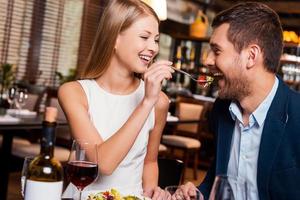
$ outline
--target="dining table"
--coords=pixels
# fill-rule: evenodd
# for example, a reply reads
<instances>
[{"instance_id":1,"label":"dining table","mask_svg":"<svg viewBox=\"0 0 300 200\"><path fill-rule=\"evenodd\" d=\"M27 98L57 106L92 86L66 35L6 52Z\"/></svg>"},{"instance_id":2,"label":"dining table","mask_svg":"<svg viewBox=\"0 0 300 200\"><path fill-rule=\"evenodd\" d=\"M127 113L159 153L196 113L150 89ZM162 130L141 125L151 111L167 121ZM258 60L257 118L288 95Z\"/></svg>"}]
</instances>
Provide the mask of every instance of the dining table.
<instances>
[{"instance_id":1,"label":"dining table","mask_svg":"<svg viewBox=\"0 0 300 200\"><path fill-rule=\"evenodd\" d=\"M42 115L37 115L33 117L19 117L18 120L6 120L8 121L2 120L0 122L0 135L2 135L2 145L0 151L0 157L2 161L0 165L0 199L3 200L7 199L7 195L9 180L10 167L11 163L12 149L13 138L16 136L24 136L24 137L28 136L28 133L41 134L42 127L43 117ZM63 119L57 119L57 126L61 127L64 126L68 126L67 120ZM30 131L34 129L36 131Z\"/></svg>"},{"instance_id":2,"label":"dining table","mask_svg":"<svg viewBox=\"0 0 300 200\"><path fill-rule=\"evenodd\" d=\"M0 135L2 135L2 145L0 151L1 159L2 161L0 167L0 199L6 200L7 195L9 180L9 176L11 163L12 149L13 138L17 136L28 136L28 132L35 134L40 134L42 129L43 115L37 115L36 117L32 117L18 118L18 120L12 121L13 120L6 121L0 120ZM181 120L174 116L168 116L166 127L171 127L175 126L179 124L194 124L199 122L196 120ZM59 127L68 127L68 122L64 119L57 119L57 123Z\"/></svg>"}]
</instances>

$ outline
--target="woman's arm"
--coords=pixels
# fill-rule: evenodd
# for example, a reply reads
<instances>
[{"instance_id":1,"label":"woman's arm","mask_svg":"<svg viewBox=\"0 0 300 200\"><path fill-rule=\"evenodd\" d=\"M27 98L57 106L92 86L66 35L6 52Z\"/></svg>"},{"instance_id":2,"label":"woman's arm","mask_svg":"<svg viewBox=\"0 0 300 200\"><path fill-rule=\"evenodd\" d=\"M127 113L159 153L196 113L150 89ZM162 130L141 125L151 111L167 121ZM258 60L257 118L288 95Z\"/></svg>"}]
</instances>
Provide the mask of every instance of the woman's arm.
<instances>
[{"instance_id":1,"label":"woman's arm","mask_svg":"<svg viewBox=\"0 0 300 200\"><path fill-rule=\"evenodd\" d=\"M159 99L155 107L155 124L153 129L150 134L147 148L147 152L144 163L143 178L143 185L144 195L149 197L153 197L156 186L157 188L158 182L158 166L157 161L158 151L162 133L165 125L169 106L169 100L167 96L162 92L161 93Z\"/></svg>"},{"instance_id":2,"label":"woman's arm","mask_svg":"<svg viewBox=\"0 0 300 200\"><path fill-rule=\"evenodd\" d=\"M58 95L60 103L67 117L74 138L80 140L89 140L99 144L98 149L99 170L100 170L102 174L111 174L128 153L135 141L147 118L153 107L156 103L161 89L161 84L162 80L171 78L171 72L174 72L169 66L171 62L163 61L154 64L148 69L144 76L145 86L145 96L122 127L111 137L104 142L89 118L88 111L88 105L85 93L78 82L72 82L62 85L59 90Z\"/></svg>"}]
</instances>

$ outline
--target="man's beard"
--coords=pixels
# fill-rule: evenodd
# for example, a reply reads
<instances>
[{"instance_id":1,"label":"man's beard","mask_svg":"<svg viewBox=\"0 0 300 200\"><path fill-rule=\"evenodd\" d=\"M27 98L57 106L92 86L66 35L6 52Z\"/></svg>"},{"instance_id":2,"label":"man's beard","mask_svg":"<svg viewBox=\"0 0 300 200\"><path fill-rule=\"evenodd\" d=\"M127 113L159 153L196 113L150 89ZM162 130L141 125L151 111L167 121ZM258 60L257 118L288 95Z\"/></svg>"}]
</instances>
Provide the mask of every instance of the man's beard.
<instances>
[{"instance_id":1,"label":"man's beard","mask_svg":"<svg viewBox=\"0 0 300 200\"><path fill-rule=\"evenodd\" d=\"M249 95L250 93L249 81L244 77L237 77L228 79L224 77L225 81L225 83L224 87L220 88L218 93L220 98L225 99L240 100Z\"/></svg>"},{"instance_id":2,"label":"man's beard","mask_svg":"<svg viewBox=\"0 0 300 200\"><path fill-rule=\"evenodd\" d=\"M246 76L245 76L241 70L241 66L242 67L238 59L237 59L235 63L235 64L237 67L238 73L234 73L233 76L229 77L224 76L223 78L225 83L223 87L221 88L219 88L219 97L223 99L225 99L238 100L238 101L251 94L250 86L250 82Z\"/></svg>"}]
</instances>

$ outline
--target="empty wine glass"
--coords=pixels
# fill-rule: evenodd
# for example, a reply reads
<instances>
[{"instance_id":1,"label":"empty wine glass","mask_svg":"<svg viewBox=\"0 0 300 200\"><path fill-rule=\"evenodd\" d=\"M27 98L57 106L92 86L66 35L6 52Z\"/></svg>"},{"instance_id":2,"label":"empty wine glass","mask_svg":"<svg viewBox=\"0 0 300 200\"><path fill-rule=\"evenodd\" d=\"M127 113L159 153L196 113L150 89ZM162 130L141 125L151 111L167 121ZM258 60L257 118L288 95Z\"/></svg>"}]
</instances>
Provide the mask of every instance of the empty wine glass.
<instances>
[{"instance_id":1,"label":"empty wine glass","mask_svg":"<svg viewBox=\"0 0 300 200\"><path fill-rule=\"evenodd\" d=\"M26 101L28 97L27 89L21 89L23 88L19 89L18 89L16 94L15 101L16 106L18 110L18 114L20 114L21 110L26 103Z\"/></svg>"},{"instance_id":2,"label":"empty wine glass","mask_svg":"<svg viewBox=\"0 0 300 200\"><path fill-rule=\"evenodd\" d=\"M175 194L175 193L179 187L174 185L175 186L167 186L165 187L165 191L169 192L171 195Z\"/></svg>"},{"instance_id":3,"label":"empty wine glass","mask_svg":"<svg viewBox=\"0 0 300 200\"><path fill-rule=\"evenodd\" d=\"M74 184L79 191L79 200L81 200L81 195L84 188L90 184L97 178L98 172L98 162L97 145L94 143L89 142L85 141L78 141L74 140L72 146L67 166L67 176L72 184Z\"/></svg>"},{"instance_id":4,"label":"empty wine glass","mask_svg":"<svg viewBox=\"0 0 300 200\"><path fill-rule=\"evenodd\" d=\"M172 200L176 199L181 200L185 200L184 196L183 195L181 191L180 193L180 186L172 185L174 186L169 186L165 187L165 191L167 191L172 196ZM190 195L190 200L201 200L203 199L200 191L196 188L195 187L195 191L194 195Z\"/></svg>"},{"instance_id":5,"label":"empty wine glass","mask_svg":"<svg viewBox=\"0 0 300 200\"><path fill-rule=\"evenodd\" d=\"M12 87L8 89L7 94L7 100L10 106L9 107L10 109L13 108L14 100L17 92L17 88L16 87Z\"/></svg>"},{"instance_id":6,"label":"empty wine glass","mask_svg":"<svg viewBox=\"0 0 300 200\"><path fill-rule=\"evenodd\" d=\"M29 165L34 158L33 156L27 156L29 157L25 157L24 159L21 175L21 194L23 198L24 196L25 186L26 178L28 171L28 169Z\"/></svg>"},{"instance_id":7,"label":"empty wine glass","mask_svg":"<svg viewBox=\"0 0 300 200\"><path fill-rule=\"evenodd\" d=\"M224 175L217 175L215 178L214 182L209 198L209 200L247 200L247 186L246 182L242 178Z\"/></svg>"}]
</instances>

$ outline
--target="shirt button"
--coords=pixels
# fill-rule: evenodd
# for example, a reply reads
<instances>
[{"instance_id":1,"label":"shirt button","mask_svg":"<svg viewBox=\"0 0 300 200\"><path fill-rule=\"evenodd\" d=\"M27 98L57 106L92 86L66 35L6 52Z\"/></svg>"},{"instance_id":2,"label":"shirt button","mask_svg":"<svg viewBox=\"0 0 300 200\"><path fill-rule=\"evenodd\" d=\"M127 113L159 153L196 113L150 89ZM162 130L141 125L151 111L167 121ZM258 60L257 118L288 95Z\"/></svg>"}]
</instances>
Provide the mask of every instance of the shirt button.
<instances>
[{"instance_id":1,"label":"shirt button","mask_svg":"<svg viewBox=\"0 0 300 200\"><path fill-rule=\"evenodd\" d=\"M243 160L246 160L247 158L246 154L245 156L244 154L242 157Z\"/></svg>"}]
</instances>

